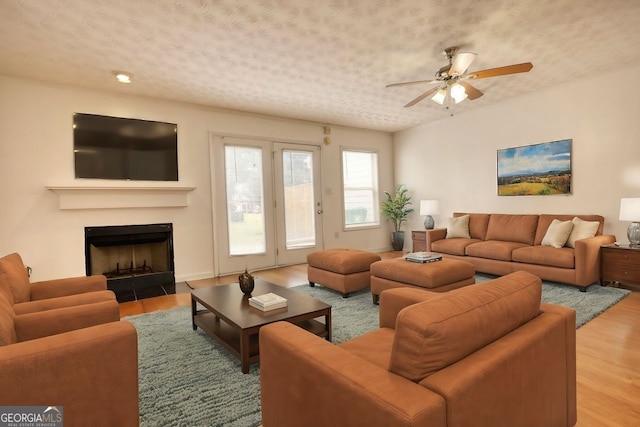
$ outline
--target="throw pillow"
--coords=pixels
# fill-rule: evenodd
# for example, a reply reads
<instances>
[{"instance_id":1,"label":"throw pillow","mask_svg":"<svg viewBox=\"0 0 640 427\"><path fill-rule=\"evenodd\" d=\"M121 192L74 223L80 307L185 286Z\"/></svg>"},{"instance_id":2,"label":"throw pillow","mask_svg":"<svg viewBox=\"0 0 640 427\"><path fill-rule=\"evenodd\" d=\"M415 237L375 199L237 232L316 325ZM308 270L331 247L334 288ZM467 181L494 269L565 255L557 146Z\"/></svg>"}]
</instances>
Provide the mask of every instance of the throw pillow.
<instances>
[{"instance_id":1,"label":"throw pillow","mask_svg":"<svg viewBox=\"0 0 640 427\"><path fill-rule=\"evenodd\" d=\"M575 241L578 240L595 236L596 233L599 227L599 221L585 221L577 217L572 219L573 227L566 244L567 247L575 248Z\"/></svg>"},{"instance_id":2,"label":"throw pillow","mask_svg":"<svg viewBox=\"0 0 640 427\"><path fill-rule=\"evenodd\" d=\"M557 219L554 219L548 228L546 233L540 245L555 247L553 248L562 248L566 243L573 228L573 223L570 221L561 221Z\"/></svg>"},{"instance_id":3,"label":"throw pillow","mask_svg":"<svg viewBox=\"0 0 640 427\"><path fill-rule=\"evenodd\" d=\"M446 238L463 238L470 239L469 226L469 215L462 215L461 217L448 218L447 231Z\"/></svg>"}]
</instances>

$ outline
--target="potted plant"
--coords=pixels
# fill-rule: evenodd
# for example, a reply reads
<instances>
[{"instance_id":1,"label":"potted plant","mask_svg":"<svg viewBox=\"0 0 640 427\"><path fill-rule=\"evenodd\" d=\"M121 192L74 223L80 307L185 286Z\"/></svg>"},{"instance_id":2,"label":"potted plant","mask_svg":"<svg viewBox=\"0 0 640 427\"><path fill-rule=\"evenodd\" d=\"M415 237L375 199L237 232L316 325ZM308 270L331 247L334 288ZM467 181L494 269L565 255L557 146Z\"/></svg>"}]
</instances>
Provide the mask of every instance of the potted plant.
<instances>
[{"instance_id":1,"label":"potted plant","mask_svg":"<svg viewBox=\"0 0 640 427\"><path fill-rule=\"evenodd\" d=\"M408 190L402 184L396 189L394 197L389 192L385 191L386 200L381 203L381 214L387 219L393 222L394 227L394 231L392 234L392 245L394 250L399 251L403 249L404 243L404 231L401 230L402 224L407 221L407 216L415 210L407 206L411 206L411 198L407 194Z\"/></svg>"}]
</instances>

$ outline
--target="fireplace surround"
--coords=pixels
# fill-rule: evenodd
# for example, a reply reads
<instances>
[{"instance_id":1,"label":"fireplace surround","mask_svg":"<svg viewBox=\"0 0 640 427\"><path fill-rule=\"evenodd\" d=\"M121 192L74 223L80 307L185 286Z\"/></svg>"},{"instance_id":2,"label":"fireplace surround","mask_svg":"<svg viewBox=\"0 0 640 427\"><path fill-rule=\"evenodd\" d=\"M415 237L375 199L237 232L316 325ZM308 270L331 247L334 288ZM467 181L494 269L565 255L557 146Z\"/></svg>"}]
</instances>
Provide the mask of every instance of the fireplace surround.
<instances>
[{"instance_id":1,"label":"fireplace surround","mask_svg":"<svg viewBox=\"0 0 640 427\"><path fill-rule=\"evenodd\" d=\"M115 292L119 302L164 294L175 293L175 280L173 238L173 227L171 223L154 224L103 226L93 226L85 227L85 262L87 275L101 274L107 276L107 288Z\"/></svg>"}]
</instances>

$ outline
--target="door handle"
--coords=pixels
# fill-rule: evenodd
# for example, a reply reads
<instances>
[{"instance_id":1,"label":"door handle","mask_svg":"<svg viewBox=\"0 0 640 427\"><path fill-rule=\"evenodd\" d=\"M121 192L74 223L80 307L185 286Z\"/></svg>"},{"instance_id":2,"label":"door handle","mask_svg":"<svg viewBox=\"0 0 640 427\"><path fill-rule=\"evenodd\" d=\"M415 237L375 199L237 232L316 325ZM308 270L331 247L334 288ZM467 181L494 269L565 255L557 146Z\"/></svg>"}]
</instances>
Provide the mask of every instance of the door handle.
<instances>
[{"instance_id":1,"label":"door handle","mask_svg":"<svg viewBox=\"0 0 640 427\"><path fill-rule=\"evenodd\" d=\"M317 214L322 214L323 212L323 210L317 210Z\"/></svg>"}]
</instances>

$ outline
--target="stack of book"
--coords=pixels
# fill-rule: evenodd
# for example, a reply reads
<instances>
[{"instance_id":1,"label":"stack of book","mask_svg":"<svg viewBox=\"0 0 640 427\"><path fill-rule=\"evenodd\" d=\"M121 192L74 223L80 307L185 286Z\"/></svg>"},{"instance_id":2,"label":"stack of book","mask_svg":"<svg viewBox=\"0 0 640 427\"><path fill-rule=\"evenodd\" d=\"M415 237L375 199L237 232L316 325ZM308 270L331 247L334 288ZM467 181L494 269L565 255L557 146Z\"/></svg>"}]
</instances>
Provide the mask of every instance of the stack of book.
<instances>
[{"instance_id":1,"label":"stack of book","mask_svg":"<svg viewBox=\"0 0 640 427\"><path fill-rule=\"evenodd\" d=\"M420 263L425 263L437 261L441 260L442 256L440 254L431 252L414 252L406 255L405 258L408 261Z\"/></svg>"},{"instance_id":2,"label":"stack of book","mask_svg":"<svg viewBox=\"0 0 640 427\"><path fill-rule=\"evenodd\" d=\"M287 300L280 296L272 293L265 294L249 298L249 305L260 310L265 311L286 307L287 305Z\"/></svg>"}]
</instances>

